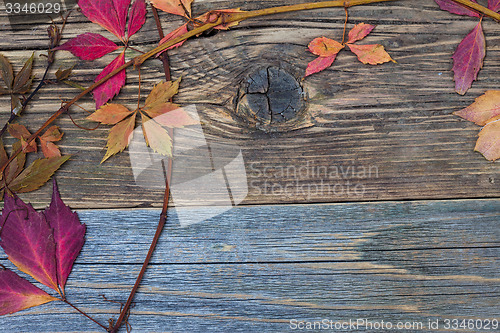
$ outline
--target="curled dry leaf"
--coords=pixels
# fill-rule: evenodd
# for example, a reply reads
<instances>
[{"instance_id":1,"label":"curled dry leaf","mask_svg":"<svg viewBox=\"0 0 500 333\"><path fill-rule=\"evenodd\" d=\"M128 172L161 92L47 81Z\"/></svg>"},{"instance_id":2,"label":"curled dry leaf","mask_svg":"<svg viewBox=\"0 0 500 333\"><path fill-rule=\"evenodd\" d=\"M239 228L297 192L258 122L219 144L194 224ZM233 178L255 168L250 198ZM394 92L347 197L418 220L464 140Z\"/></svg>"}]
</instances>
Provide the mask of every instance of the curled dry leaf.
<instances>
[{"instance_id":1,"label":"curled dry leaf","mask_svg":"<svg viewBox=\"0 0 500 333\"><path fill-rule=\"evenodd\" d=\"M41 147L43 153L46 158L57 157L61 156L61 153L58 147L54 142L60 141L62 139L63 133L59 131L58 126L54 125L47 129L43 135L39 136L40 143Z\"/></svg>"}]
</instances>

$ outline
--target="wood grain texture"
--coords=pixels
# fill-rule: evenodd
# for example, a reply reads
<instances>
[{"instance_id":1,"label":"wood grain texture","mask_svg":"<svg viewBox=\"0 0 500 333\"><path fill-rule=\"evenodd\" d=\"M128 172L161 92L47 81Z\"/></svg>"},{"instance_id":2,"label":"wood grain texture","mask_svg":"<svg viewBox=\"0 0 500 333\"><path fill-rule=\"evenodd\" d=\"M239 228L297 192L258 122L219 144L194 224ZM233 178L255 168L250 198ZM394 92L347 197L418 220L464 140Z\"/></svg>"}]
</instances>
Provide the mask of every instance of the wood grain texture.
<instances>
[{"instance_id":1,"label":"wood grain texture","mask_svg":"<svg viewBox=\"0 0 500 333\"><path fill-rule=\"evenodd\" d=\"M426 326L429 320L452 318L481 319L500 318L500 232L500 200L479 200L420 201L338 204L250 206L235 208L221 215L185 228L179 227L175 211L170 211L169 224L163 234L133 308L130 322L135 332L293 332L289 320L321 320L325 318L335 321L364 318L374 321L399 322L422 322ZM102 322L117 315L119 305L103 301L100 295L105 294L109 300L125 300L149 245L159 212L155 210L83 210L78 213L88 228L86 243L65 288L70 300L94 315ZM97 332L98 327L75 313L63 304L53 303L0 318L2 329L11 332ZM210 214L210 209L182 208L194 216ZM0 263L12 267L2 253ZM431 332L424 326L423 330L408 330L404 332Z\"/></svg>"},{"instance_id":2,"label":"wood grain texture","mask_svg":"<svg viewBox=\"0 0 500 333\"><path fill-rule=\"evenodd\" d=\"M188 41L183 47L170 53L174 79L183 76L181 90L175 101L184 105L195 105L201 118L205 135L210 144L221 144L242 150L250 192L242 204L329 202L378 200L498 197L499 166L484 159L473 149L479 127L450 114L470 103L485 90L499 88L498 69L500 25L490 20L484 20L488 54L483 69L467 96L460 96L453 92L451 55L460 41L475 25L475 19L450 14L440 10L434 2L403 0L350 8L349 26L361 22L378 25L362 43L382 43L397 62L376 66L361 65L347 50L340 53L333 67L302 82L307 98L306 118L292 130L282 133L265 133L254 128L244 119L233 115L239 86L249 73L266 66L279 66L300 79L308 62L315 58L306 50L307 43L315 37L324 36L340 39L343 26L343 9L325 9L259 18L243 23L229 31ZM74 127L65 116L57 122L65 133L62 151L73 156L58 174L61 188L68 188L67 199L72 206L81 208L146 207L161 205L162 191L143 190L134 181L127 152L101 165L107 131L104 127L91 132ZM37 78L41 76L44 60L40 55L46 47L45 24L15 25L16 31L10 31L4 12L0 16L0 50L19 69L23 60L35 50ZM34 131L61 103L75 95L76 89L58 86L46 89L35 100L21 121ZM81 62L66 52L59 52L54 69L75 65L74 80L86 87L113 56L90 62ZM219 7L241 7L246 10L282 5L284 1L198 1L193 8L196 13ZM73 13L64 31L64 41L83 31L99 32L112 39L108 32L89 22L79 13ZM133 46L145 50L153 47L158 39L152 18L149 12L146 25L132 40ZM143 95L163 77L161 63L154 59L141 68ZM136 103L138 78L137 71L129 70L126 88L117 100L132 106ZM48 201L50 188L23 196L39 207ZM350 168L355 170L372 168L372 175L335 174L335 170ZM87 114L79 108L72 108L72 114L79 124L92 127L91 123L82 120ZM166 31L181 23L177 18L161 14ZM3 96L0 100L3 119L8 116L8 99ZM85 99L80 106L93 110L91 99ZM362 191L354 193L351 188L357 185ZM195 173L195 168L188 166L186 172ZM289 168L297 173L282 173ZM139 54L130 50L128 57Z\"/></svg>"}]
</instances>

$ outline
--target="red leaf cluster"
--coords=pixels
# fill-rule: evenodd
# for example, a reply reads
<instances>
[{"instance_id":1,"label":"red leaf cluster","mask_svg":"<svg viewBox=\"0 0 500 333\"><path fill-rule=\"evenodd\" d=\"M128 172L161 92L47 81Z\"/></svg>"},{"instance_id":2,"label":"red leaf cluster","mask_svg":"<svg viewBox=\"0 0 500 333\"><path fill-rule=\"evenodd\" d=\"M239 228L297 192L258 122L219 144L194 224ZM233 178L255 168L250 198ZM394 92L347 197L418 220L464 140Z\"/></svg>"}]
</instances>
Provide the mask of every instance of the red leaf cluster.
<instances>
[{"instance_id":1,"label":"red leaf cluster","mask_svg":"<svg viewBox=\"0 0 500 333\"><path fill-rule=\"evenodd\" d=\"M57 186L54 180L52 200L49 207L42 212L38 212L29 204L24 203L21 199L14 195L5 194L4 205L0 219L0 245L7 255L9 260L21 271L29 275L39 282L56 291L64 298L66 282L76 258L83 247L86 228L85 224L81 224L76 213L72 212L62 201ZM59 299L48 294L8 269L4 268L0 272L0 315L11 313Z\"/></svg>"}]
</instances>

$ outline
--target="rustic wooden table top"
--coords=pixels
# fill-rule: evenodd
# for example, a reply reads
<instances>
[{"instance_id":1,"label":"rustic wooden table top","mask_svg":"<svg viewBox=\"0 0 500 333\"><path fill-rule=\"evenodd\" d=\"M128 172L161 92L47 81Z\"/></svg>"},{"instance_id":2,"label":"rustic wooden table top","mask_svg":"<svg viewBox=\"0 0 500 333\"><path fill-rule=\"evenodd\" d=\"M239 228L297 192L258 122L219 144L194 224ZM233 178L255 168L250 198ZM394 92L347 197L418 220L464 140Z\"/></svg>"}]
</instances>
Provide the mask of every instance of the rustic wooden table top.
<instances>
[{"instance_id":1,"label":"rustic wooden table top","mask_svg":"<svg viewBox=\"0 0 500 333\"><path fill-rule=\"evenodd\" d=\"M225 205L224 196L214 196L210 207L188 207L196 197L210 194L204 187L188 187L173 203L168 223L132 308L130 323L135 332L299 332L294 323L326 319L339 323L365 319L374 322L415 323L403 331L433 331L429 324L439 321L439 330L446 330L447 320L500 320L500 167L473 151L479 127L450 114L466 106L487 89L499 89L500 25L489 19L483 21L488 53L477 81L464 97L454 92L451 54L464 36L477 24L477 19L442 12L432 0L403 0L349 8L349 26L363 21L377 26L362 43L381 43L397 62L372 67L359 63L350 52L341 52L332 68L302 80L307 63L315 58L305 49L309 41L320 36L340 39L344 23L344 9L323 9L251 19L226 32L189 40L183 47L169 52L173 78L183 77L175 102L197 110L206 144L212 148L210 170L224 169L234 208L216 216L217 208ZM162 200L161 177L143 180L155 188L148 188L134 178L133 155L126 151L102 164L108 127L90 131L75 127L67 115L56 122L65 134L60 150L73 156L56 175L64 202L77 210L88 228L85 246L66 285L69 299L104 323L118 315L119 305L103 300L125 301L155 231ZM5 332L99 332L99 327L64 305L55 302L0 318L0 325ZM264 125L256 125L255 119L239 105L258 75L300 89L300 111ZM19 71L23 61L35 52L35 73L38 80L43 74L47 20L32 22L10 21L5 12L0 10L0 50ZM19 121L33 131L79 90L59 85L42 90ZM73 80L86 87L114 55L90 62L80 61L68 52L58 52L54 69L74 66ZM217 8L257 9L302 1L242 1L196 0L192 11L200 13ZM84 32L98 32L113 40L112 35L74 11L64 30L63 41ZM149 7L145 26L130 42L141 51L156 46L159 36ZM174 175L178 184L204 174L204 167L185 155L174 162ZM141 87L145 92L164 77L161 61L153 60L141 67ZM127 85L115 100L131 106L137 103L138 71L128 70ZM50 200L51 186L46 186L21 198L43 208ZM182 21L161 12L160 16L165 32L177 27ZM83 110L75 107L70 114L79 125L92 126ZM9 100L0 95L0 118L9 119ZM81 108L96 110L91 98L80 101ZM243 161L244 169L227 168L228 162ZM202 222L186 226L186 219L200 220L213 216ZM12 267L2 251L0 264ZM463 327L448 327L453 331L472 331ZM127 59L139 54L135 51L127 51ZM343 327L335 331L357 331Z\"/></svg>"}]
</instances>

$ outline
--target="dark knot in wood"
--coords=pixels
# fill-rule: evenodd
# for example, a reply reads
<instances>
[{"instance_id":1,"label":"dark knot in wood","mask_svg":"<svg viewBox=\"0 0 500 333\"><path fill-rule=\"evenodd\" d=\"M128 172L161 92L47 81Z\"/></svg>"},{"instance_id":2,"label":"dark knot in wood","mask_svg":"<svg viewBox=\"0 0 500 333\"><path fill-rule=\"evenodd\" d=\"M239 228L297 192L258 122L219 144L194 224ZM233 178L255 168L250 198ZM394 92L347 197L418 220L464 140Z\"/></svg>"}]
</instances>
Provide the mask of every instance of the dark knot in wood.
<instances>
[{"instance_id":1,"label":"dark knot in wood","mask_svg":"<svg viewBox=\"0 0 500 333\"><path fill-rule=\"evenodd\" d=\"M245 119L250 124L261 130L270 132L277 131L286 131L292 129L288 125L295 122L305 108L305 103L303 90L300 84L295 77L283 69L275 66L268 66L257 70L248 75L241 83L238 95L236 109L237 115Z\"/></svg>"}]
</instances>

